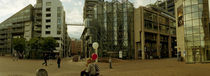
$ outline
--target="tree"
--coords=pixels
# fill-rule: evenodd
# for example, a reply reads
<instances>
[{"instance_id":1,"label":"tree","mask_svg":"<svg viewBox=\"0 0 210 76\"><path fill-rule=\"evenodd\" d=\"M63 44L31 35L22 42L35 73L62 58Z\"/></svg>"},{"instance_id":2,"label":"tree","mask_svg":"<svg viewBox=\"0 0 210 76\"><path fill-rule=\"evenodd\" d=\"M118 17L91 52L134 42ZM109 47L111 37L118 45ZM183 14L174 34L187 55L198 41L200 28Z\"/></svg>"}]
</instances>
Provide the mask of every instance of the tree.
<instances>
[{"instance_id":1,"label":"tree","mask_svg":"<svg viewBox=\"0 0 210 76\"><path fill-rule=\"evenodd\" d=\"M18 54L19 54L21 58L23 57L23 53L25 50L26 45L26 41L25 38L14 38L12 42L13 42L13 46L14 50L16 50Z\"/></svg>"},{"instance_id":2,"label":"tree","mask_svg":"<svg viewBox=\"0 0 210 76\"><path fill-rule=\"evenodd\" d=\"M30 39L28 44L29 44L30 49L38 51L40 49L41 43L40 44L41 40L40 38L33 38L31 39Z\"/></svg>"},{"instance_id":3,"label":"tree","mask_svg":"<svg viewBox=\"0 0 210 76\"><path fill-rule=\"evenodd\" d=\"M41 50L40 49L41 45L40 41L41 43L41 38L31 38L28 42L28 46L30 49L28 52L28 58L32 58L30 57L35 58L41 58L40 52Z\"/></svg>"},{"instance_id":4,"label":"tree","mask_svg":"<svg viewBox=\"0 0 210 76\"><path fill-rule=\"evenodd\" d=\"M54 52L52 51L56 49L56 45L57 43L55 39L51 37L45 37L47 38L43 38L40 43L41 43L41 48L44 53L44 51L47 52Z\"/></svg>"}]
</instances>

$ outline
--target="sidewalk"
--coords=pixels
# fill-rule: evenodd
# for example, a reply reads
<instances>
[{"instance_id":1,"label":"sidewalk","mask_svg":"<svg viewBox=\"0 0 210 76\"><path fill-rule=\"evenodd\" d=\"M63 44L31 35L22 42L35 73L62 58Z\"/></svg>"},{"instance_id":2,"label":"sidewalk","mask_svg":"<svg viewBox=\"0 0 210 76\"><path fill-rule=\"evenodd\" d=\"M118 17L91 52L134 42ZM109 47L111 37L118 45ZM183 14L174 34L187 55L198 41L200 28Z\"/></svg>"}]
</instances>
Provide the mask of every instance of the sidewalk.
<instances>
[{"instance_id":1,"label":"sidewalk","mask_svg":"<svg viewBox=\"0 0 210 76\"><path fill-rule=\"evenodd\" d=\"M117 63L113 63L113 69L109 69L109 64L107 63L98 63L100 70L100 74L103 76L209 76L210 74L210 64L186 64L183 62L177 62L177 60L175 59L161 59L159 60L128 60L121 62ZM13 61L11 58L7 57L0 57L0 76L35 76L37 68L38 69L43 68L47 70L49 75L50 76L80 76L80 72L84 69L85 65L85 61L76 62L72 62L71 59L72 58L68 58L62 59L61 64L61 68L59 69L58 70L56 60L50 60L48 61L49 65L47 66L42 65L43 61L44 60L23 60Z\"/></svg>"}]
</instances>

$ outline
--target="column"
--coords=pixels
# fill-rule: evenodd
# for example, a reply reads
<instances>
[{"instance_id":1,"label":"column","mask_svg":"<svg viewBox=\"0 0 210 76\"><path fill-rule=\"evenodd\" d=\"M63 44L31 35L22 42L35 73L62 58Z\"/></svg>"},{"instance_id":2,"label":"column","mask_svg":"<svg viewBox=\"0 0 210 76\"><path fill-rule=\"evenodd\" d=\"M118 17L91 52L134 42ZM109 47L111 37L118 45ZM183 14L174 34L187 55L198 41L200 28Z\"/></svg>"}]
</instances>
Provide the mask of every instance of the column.
<instances>
[{"instance_id":1,"label":"column","mask_svg":"<svg viewBox=\"0 0 210 76\"><path fill-rule=\"evenodd\" d=\"M160 59L161 54L160 56L160 34L158 32L157 37L157 44L156 42L157 46L157 55Z\"/></svg>"},{"instance_id":2,"label":"column","mask_svg":"<svg viewBox=\"0 0 210 76\"><path fill-rule=\"evenodd\" d=\"M145 32L143 30L141 33L141 44L142 56L142 60L146 59L145 58Z\"/></svg>"},{"instance_id":3,"label":"column","mask_svg":"<svg viewBox=\"0 0 210 76\"><path fill-rule=\"evenodd\" d=\"M168 50L169 54L168 52L169 55L168 55L170 59L172 57L172 53L171 44L171 35L169 35L168 42Z\"/></svg>"}]
</instances>

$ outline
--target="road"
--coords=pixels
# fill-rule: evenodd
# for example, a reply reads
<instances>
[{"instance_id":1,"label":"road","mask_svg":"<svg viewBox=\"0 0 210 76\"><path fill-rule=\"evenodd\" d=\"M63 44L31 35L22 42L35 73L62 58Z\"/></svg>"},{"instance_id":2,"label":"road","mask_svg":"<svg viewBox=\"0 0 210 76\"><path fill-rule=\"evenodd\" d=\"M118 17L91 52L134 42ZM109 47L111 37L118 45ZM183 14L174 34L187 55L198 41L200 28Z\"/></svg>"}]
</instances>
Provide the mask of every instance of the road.
<instances>
[{"instance_id":1,"label":"road","mask_svg":"<svg viewBox=\"0 0 210 76\"><path fill-rule=\"evenodd\" d=\"M117 63L113 63L113 69L109 69L109 64L107 63L98 63L99 66L101 70L100 72L102 76L210 76L210 64L186 64L183 62L177 62L176 59L162 59L158 60L131 60L121 61ZM43 68L47 70L49 76L78 76L80 75L80 71L84 69L85 65L85 63L84 61L78 62L72 62L70 58L68 58L62 59L61 67L59 70L57 67L56 60L49 60L48 62L48 66L46 66L42 65L43 61L44 60L23 60L13 61L11 57L0 57L0 76L35 76L37 68L38 69Z\"/></svg>"}]
</instances>

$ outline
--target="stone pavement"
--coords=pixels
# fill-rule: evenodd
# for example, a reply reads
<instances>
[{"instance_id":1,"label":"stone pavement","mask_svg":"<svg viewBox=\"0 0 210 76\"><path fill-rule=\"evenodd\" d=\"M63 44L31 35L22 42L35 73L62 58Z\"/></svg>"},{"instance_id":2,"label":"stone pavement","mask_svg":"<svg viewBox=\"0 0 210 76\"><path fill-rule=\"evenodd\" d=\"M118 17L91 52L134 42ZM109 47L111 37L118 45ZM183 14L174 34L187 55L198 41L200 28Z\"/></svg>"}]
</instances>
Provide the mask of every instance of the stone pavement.
<instances>
[{"instance_id":1,"label":"stone pavement","mask_svg":"<svg viewBox=\"0 0 210 76\"><path fill-rule=\"evenodd\" d=\"M98 63L101 70L101 75L104 76L210 76L210 64L186 64L182 62L177 62L176 59L161 59L159 60L129 60L116 63L113 63L113 69L109 69L108 63ZM48 62L48 66L46 66L42 65L43 61L44 60L23 60L13 61L11 57L0 57L0 76L35 76L36 72L37 69L42 68L46 69L48 71L48 75L51 76L80 76L80 71L84 69L85 65L85 62L72 62L71 59L67 58L63 59L62 60L61 68L59 70L57 67L56 60L49 60Z\"/></svg>"}]
</instances>

